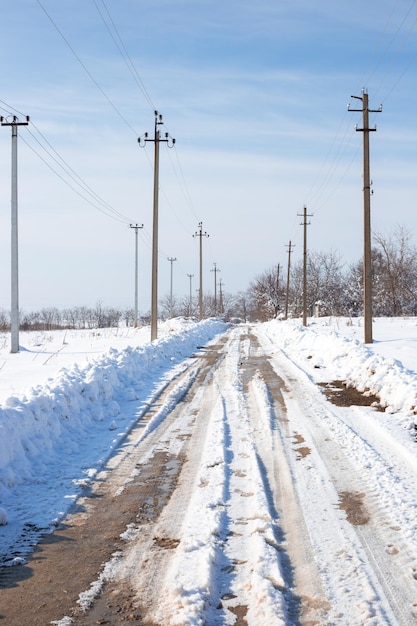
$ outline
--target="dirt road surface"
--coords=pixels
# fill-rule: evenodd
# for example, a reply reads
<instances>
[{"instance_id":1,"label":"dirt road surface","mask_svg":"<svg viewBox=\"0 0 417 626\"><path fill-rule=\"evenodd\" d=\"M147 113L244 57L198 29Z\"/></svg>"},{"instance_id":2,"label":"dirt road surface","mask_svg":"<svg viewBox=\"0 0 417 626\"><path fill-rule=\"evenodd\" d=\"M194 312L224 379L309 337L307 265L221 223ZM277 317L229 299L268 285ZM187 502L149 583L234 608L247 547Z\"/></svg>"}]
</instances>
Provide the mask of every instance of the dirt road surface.
<instances>
[{"instance_id":1,"label":"dirt road surface","mask_svg":"<svg viewBox=\"0 0 417 626\"><path fill-rule=\"evenodd\" d=\"M369 473L361 463L363 446L382 454L377 431L374 442L366 442L346 424L357 407L335 407L320 389L257 330L242 326L231 330L188 360L188 366L164 391L138 423L68 517L53 534L44 537L27 563L0 570L0 620L9 626L22 626L115 624L161 626L176 624L297 625L417 624L416 576L406 558L410 538L403 534L394 514L389 518L379 505L384 482Z\"/></svg>"}]
</instances>

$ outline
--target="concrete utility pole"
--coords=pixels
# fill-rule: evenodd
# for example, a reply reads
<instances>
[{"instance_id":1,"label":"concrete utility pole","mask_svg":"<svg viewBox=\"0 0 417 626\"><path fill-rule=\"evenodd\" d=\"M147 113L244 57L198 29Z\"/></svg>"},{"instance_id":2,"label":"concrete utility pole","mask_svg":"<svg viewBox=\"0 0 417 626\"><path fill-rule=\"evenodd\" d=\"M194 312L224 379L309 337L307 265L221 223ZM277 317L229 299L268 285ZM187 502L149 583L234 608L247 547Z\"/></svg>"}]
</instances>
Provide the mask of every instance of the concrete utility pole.
<instances>
[{"instance_id":1,"label":"concrete utility pole","mask_svg":"<svg viewBox=\"0 0 417 626\"><path fill-rule=\"evenodd\" d=\"M188 277L190 281L189 296L189 317L191 317L192 313L192 278L195 276L192 274L187 274Z\"/></svg>"},{"instance_id":2,"label":"concrete utility pole","mask_svg":"<svg viewBox=\"0 0 417 626\"><path fill-rule=\"evenodd\" d=\"M170 278L170 316L172 319L173 313L173 264L177 259L172 257L168 257L168 261L171 263Z\"/></svg>"},{"instance_id":3,"label":"concrete utility pole","mask_svg":"<svg viewBox=\"0 0 417 626\"><path fill-rule=\"evenodd\" d=\"M222 270L218 269L216 263L213 263L214 267L214 268L209 271L214 272L214 311L215 317L217 314L217 273L221 271Z\"/></svg>"},{"instance_id":4,"label":"concrete utility pole","mask_svg":"<svg viewBox=\"0 0 417 626\"><path fill-rule=\"evenodd\" d=\"M16 116L12 116L5 118L1 116L0 119L1 126L10 126L12 135L11 158L12 163L11 176L11 353L15 353L19 352L19 284L18 261L18 196L17 173L17 148L18 126L28 126L30 117L26 115L26 121L19 121Z\"/></svg>"},{"instance_id":5,"label":"concrete utility pole","mask_svg":"<svg viewBox=\"0 0 417 626\"><path fill-rule=\"evenodd\" d=\"M159 144L163 142L167 143L170 148L175 144L175 139L171 138L168 133L165 133L165 138L161 139L161 134L158 127L163 124L163 120L162 115L155 111L154 139L148 138L148 133L145 133L143 137L138 138L138 142L141 147L145 146L147 142L154 142L154 177L153 200L153 226L152 249L152 272L151 305L151 341L156 340L157 336L158 300L158 214L159 192Z\"/></svg>"},{"instance_id":6,"label":"concrete utility pole","mask_svg":"<svg viewBox=\"0 0 417 626\"><path fill-rule=\"evenodd\" d=\"M219 299L219 309L221 314L225 313L224 312L223 299L223 292L222 288L224 283L223 284L221 279L219 282L219 294L220 292Z\"/></svg>"},{"instance_id":7,"label":"concrete utility pole","mask_svg":"<svg viewBox=\"0 0 417 626\"><path fill-rule=\"evenodd\" d=\"M303 221L301 223L303 226L304 235L303 240L303 326L307 326L307 226L311 224L307 221L307 217L312 217L312 214L307 214L307 208L304 206L303 214L297 214L303 217Z\"/></svg>"},{"instance_id":8,"label":"concrete utility pole","mask_svg":"<svg viewBox=\"0 0 417 626\"><path fill-rule=\"evenodd\" d=\"M200 268L199 277L199 319L202 320L203 318L203 298L202 275L202 241L203 237L209 237L208 233L202 231L202 222L199 222L199 230L192 237L199 237L200 241L199 248Z\"/></svg>"},{"instance_id":9,"label":"concrete utility pole","mask_svg":"<svg viewBox=\"0 0 417 626\"><path fill-rule=\"evenodd\" d=\"M130 228L135 230L135 287L134 291L135 295L134 304L134 327L137 328L138 314L138 230L143 228L143 223L140 227L137 223L136 225L130 224Z\"/></svg>"},{"instance_id":10,"label":"concrete utility pole","mask_svg":"<svg viewBox=\"0 0 417 626\"><path fill-rule=\"evenodd\" d=\"M285 320L289 319L288 318L288 314L289 294L290 276L291 254L293 247L294 247L290 239L288 246L287 245L288 250L288 254L287 275L286 291L285 306Z\"/></svg>"},{"instance_id":11,"label":"concrete utility pole","mask_svg":"<svg viewBox=\"0 0 417 626\"><path fill-rule=\"evenodd\" d=\"M349 104L347 110L355 112L362 112L362 117L363 127L359 129L356 125L356 131L363 132L363 185L364 221L364 267L363 271L364 289L364 343L373 343L372 328L372 272L371 249L371 230L370 207L370 197L371 193L369 143L369 132L376 131L376 126L373 128L369 128L369 112L377 113L382 111L382 104L377 110L372 110L368 108L368 95L363 88L361 96L351 96L351 97L362 101L362 109L351 109Z\"/></svg>"}]
</instances>

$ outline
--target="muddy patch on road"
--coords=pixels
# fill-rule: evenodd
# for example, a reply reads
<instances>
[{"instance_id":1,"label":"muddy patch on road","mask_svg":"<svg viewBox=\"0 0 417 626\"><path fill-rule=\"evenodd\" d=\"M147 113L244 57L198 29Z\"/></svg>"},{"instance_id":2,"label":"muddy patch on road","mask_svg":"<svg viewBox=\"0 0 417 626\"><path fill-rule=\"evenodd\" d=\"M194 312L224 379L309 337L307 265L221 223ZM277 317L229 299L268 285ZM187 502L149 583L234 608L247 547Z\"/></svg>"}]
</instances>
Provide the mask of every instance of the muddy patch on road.
<instances>
[{"instance_id":1,"label":"muddy patch on road","mask_svg":"<svg viewBox=\"0 0 417 626\"><path fill-rule=\"evenodd\" d=\"M295 448L295 449L298 454L297 460L301 460L307 456L311 453L311 448L301 445L306 442L302 435L298 434L300 433L295 433L293 436L295 445L300 446Z\"/></svg>"},{"instance_id":2,"label":"muddy patch on road","mask_svg":"<svg viewBox=\"0 0 417 626\"><path fill-rule=\"evenodd\" d=\"M345 381L336 380L331 382L322 382L317 384L322 388L328 400L337 406L343 407L360 406L371 406L381 411L385 408L381 406L379 398L368 390L361 392L357 388L348 385Z\"/></svg>"},{"instance_id":3,"label":"muddy patch on road","mask_svg":"<svg viewBox=\"0 0 417 626\"><path fill-rule=\"evenodd\" d=\"M347 519L352 525L366 525L370 520L370 516L365 507L364 501L365 493L344 491L339 493L339 508L345 511Z\"/></svg>"}]
</instances>

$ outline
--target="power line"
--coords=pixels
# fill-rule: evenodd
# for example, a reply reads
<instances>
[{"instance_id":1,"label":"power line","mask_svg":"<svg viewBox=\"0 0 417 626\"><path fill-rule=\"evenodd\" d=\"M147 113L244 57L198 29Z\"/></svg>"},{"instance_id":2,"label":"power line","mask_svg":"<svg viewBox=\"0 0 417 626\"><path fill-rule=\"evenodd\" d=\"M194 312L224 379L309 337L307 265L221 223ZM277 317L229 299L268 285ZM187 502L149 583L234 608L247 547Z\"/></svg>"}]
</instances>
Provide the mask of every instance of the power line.
<instances>
[{"instance_id":1,"label":"power line","mask_svg":"<svg viewBox=\"0 0 417 626\"><path fill-rule=\"evenodd\" d=\"M101 210L111 217L114 217L120 221L129 222L129 218L113 207L99 196L75 171L63 158L55 149L37 127L32 122L32 125L53 152L53 154L49 152L33 134L28 128L29 133L39 145L58 166L84 191L88 194L92 196L93 200L98 202L105 207ZM55 174L56 173L45 160L42 159ZM73 189L76 190L67 181L63 181ZM57 158L53 155L55 154ZM37 153L38 156L41 156Z\"/></svg>"},{"instance_id":2,"label":"power line","mask_svg":"<svg viewBox=\"0 0 417 626\"><path fill-rule=\"evenodd\" d=\"M82 192L78 190L63 176L52 167L50 163L22 136L21 139L28 147L55 175L78 195L95 208L107 216L121 222L128 223L132 220L113 207L98 195L66 161L59 153L31 119L31 125L49 148L45 147L29 128L26 129L31 136L53 162L55 162L72 181L81 188ZM0 107L9 113L12 110L21 115L19 111L1 99L0 101L5 107ZM92 199L85 196L84 193L88 194Z\"/></svg>"},{"instance_id":3,"label":"power line","mask_svg":"<svg viewBox=\"0 0 417 626\"><path fill-rule=\"evenodd\" d=\"M40 1L41 0L36 0L36 1L49 20L63 40L74 56L85 72L116 113L129 129L130 129L137 137L138 133L123 115L109 97L98 82L94 77L68 40L58 26L51 16L44 7Z\"/></svg>"},{"instance_id":4,"label":"power line","mask_svg":"<svg viewBox=\"0 0 417 626\"><path fill-rule=\"evenodd\" d=\"M116 36L115 37L98 6L96 0L93 0L95 6L106 28L116 47L120 53L128 69L139 89L153 111L156 108L129 54L108 8L104 0L101 1Z\"/></svg>"},{"instance_id":5,"label":"power line","mask_svg":"<svg viewBox=\"0 0 417 626\"><path fill-rule=\"evenodd\" d=\"M84 200L89 204L101 212L111 218L123 223L128 223L129 221L127 217L122 216L116 211L110 212L85 196L82 192L78 190L67 180L49 164L45 158L28 142L21 135L21 140L25 143L32 152L34 152L43 163L63 182L70 188L80 197Z\"/></svg>"}]
</instances>

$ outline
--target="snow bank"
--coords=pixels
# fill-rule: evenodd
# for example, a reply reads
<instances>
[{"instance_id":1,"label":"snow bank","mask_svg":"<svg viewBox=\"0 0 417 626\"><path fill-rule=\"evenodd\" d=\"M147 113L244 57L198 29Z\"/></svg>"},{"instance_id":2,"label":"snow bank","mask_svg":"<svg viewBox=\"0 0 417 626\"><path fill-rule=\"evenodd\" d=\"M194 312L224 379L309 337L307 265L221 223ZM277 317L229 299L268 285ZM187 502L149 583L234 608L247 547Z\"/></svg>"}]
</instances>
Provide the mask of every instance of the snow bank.
<instances>
[{"instance_id":1,"label":"snow bank","mask_svg":"<svg viewBox=\"0 0 417 626\"><path fill-rule=\"evenodd\" d=\"M62 515L88 480L95 475L97 469L108 457L140 415L140 407L146 408L146 401L175 374L175 367L195 352L199 345L211 340L226 329L228 325L213 319L198 323L179 319L164 337L155 342L140 346L128 346L123 349L111 348L82 367L76 364L62 369L54 378L23 393L10 396L0 404L0 503L4 508L0 509L0 524L16 524L21 517L21 522L45 529L52 521ZM6 531L0 531L0 548L3 539L7 540ZM53 516L47 521L48 514Z\"/></svg>"},{"instance_id":2,"label":"snow bank","mask_svg":"<svg viewBox=\"0 0 417 626\"><path fill-rule=\"evenodd\" d=\"M368 391L378 396L386 412L392 413L402 411L409 415L417 412L417 373L404 366L402 362L390 356L386 356L378 353L378 342L366 345L357 338L361 329L357 322L354 328L350 319L336 318L338 319L324 318L310 321L307 327L301 326L299 321L292 320L287 322L273 321L266 323L262 332L278 347L280 348L315 380L341 380L361 391ZM386 324L387 320L376 320L374 325L376 332L380 326ZM410 323L416 336L416 325L414 317Z\"/></svg>"}]
</instances>

